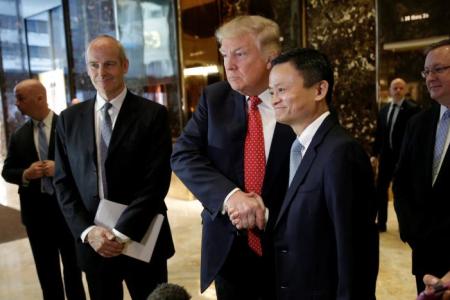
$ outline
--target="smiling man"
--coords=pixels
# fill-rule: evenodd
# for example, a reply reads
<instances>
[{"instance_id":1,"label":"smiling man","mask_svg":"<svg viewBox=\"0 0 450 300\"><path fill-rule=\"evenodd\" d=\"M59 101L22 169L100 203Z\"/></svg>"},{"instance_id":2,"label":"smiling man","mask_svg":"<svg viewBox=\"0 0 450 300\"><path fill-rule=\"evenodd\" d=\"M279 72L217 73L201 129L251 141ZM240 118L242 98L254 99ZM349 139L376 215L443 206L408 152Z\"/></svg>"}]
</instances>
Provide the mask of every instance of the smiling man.
<instances>
[{"instance_id":1,"label":"smiling man","mask_svg":"<svg viewBox=\"0 0 450 300\"><path fill-rule=\"evenodd\" d=\"M274 270L271 231L287 187L289 148L295 135L288 126L276 123L267 88L271 61L280 51L279 28L274 22L259 16L240 16L221 26L216 33L224 63L227 80L206 87L201 96L198 107L175 144L172 159L173 170L205 207L202 216L203 225L201 271L201 292L205 290L214 279L218 300L275 299ZM235 227L226 213L237 212L242 222Z\"/></svg>"},{"instance_id":2,"label":"smiling man","mask_svg":"<svg viewBox=\"0 0 450 300\"><path fill-rule=\"evenodd\" d=\"M369 159L361 146L340 126L336 117L329 112L331 105L333 86L333 72L327 57L314 49L297 49L282 54L274 60L269 83L275 115L278 122L291 126L297 136L291 147L289 176L290 184L274 227L274 238L276 267L277 299L325 299L329 300L342 299L375 299L375 286L378 264L378 235L375 224L375 203L372 171Z\"/></svg>"},{"instance_id":3,"label":"smiling man","mask_svg":"<svg viewBox=\"0 0 450 300\"><path fill-rule=\"evenodd\" d=\"M86 61L88 73L92 83L97 91L95 98L70 107L62 112L57 125L55 186L63 213L70 228L77 241L79 264L86 274L91 300L123 299L122 280L126 283L132 299L145 299L157 285L167 281L167 259L175 253L167 217L165 217L151 260L147 263L121 254L128 240L141 241L153 218L158 214L166 215L166 207L164 201L169 186L171 173L170 166L171 140L167 112L163 106L138 96L127 90L124 77L128 70L129 63L122 45L115 39L109 36L99 36L89 43L86 53ZM95 224L94 219L99 203L103 199L127 205L112 230Z\"/></svg>"},{"instance_id":4,"label":"smiling man","mask_svg":"<svg viewBox=\"0 0 450 300\"><path fill-rule=\"evenodd\" d=\"M408 124L401 153L397 172L394 179L395 207L399 222L401 239L408 243L412 249L412 273L416 276L417 292L422 291L425 287L422 278L427 273L441 277L450 269L450 209L450 151L448 151L450 139L450 39L446 39L427 48L423 74L431 98L435 101L430 108L413 117Z\"/></svg>"}]
</instances>

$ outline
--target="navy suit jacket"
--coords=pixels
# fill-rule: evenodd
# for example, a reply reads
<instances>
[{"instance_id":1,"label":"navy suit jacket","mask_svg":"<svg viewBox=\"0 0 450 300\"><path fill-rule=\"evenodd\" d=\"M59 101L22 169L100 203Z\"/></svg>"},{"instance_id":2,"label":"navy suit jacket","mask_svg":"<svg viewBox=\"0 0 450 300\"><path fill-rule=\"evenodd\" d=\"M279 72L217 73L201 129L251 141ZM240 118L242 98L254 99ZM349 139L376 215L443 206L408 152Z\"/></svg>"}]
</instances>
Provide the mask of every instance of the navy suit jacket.
<instances>
[{"instance_id":1,"label":"navy suit jacket","mask_svg":"<svg viewBox=\"0 0 450 300\"><path fill-rule=\"evenodd\" d=\"M172 169L203 205L202 219L203 223L201 271L201 290L204 291L211 283L225 262L237 232L236 228L230 222L228 216L221 214L223 203L226 196L236 187L244 191L244 145L247 127L247 104L244 96L233 90L227 82L219 82L204 89L197 108L175 145L172 157ZM272 227L277 215L287 187L288 178L289 150L295 135L290 127L280 124L276 124L266 168L265 176L261 195L270 212L266 232ZM262 238L265 255L271 256L272 251L272 243L269 235L264 234Z\"/></svg>"},{"instance_id":2,"label":"navy suit jacket","mask_svg":"<svg viewBox=\"0 0 450 300\"><path fill-rule=\"evenodd\" d=\"M274 228L274 235L277 278L277 299L375 299L375 285L378 267L378 233L375 226L375 207L372 169L368 158L361 146L342 129L333 115L329 115L323 122L314 136L289 187Z\"/></svg>"},{"instance_id":3,"label":"navy suit jacket","mask_svg":"<svg viewBox=\"0 0 450 300\"><path fill-rule=\"evenodd\" d=\"M440 106L434 103L430 108L418 114L411 119L407 128L398 166L394 179L395 207L399 223L400 235L403 241L408 242L413 251L413 274L429 273L437 275L450 269L450 213L450 151L447 149L440 171L434 185L432 185L432 168L435 138L440 111Z\"/></svg>"},{"instance_id":4,"label":"navy suit jacket","mask_svg":"<svg viewBox=\"0 0 450 300\"><path fill-rule=\"evenodd\" d=\"M387 155L392 156L392 160L395 164L398 160L403 139L407 123L412 116L420 111L420 108L413 100L405 99L400 107L392 132L392 150L389 144L389 136L387 124L388 115L390 104L384 105L380 110L378 115L376 135L373 149L374 155L380 155L380 160L383 160L383 157Z\"/></svg>"},{"instance_id":5,"label":"navy suit jacket","mask_svg":"<svg viewBox=\"0 0 450 300\"><path fill-rule=\"evenodd\" d=\"M24 170L28 168L31 164L39 160L37 149L34 142L33 131L33 121L30 119L17 130L11 137L8 149L8 153L3 166L2 175L5 180L10 183L17 184L19 187L18 191L20 200L22 221L25 226L31 226L37 222L42 222L42 218L43 214L53 217L54 225L61 224L62 218L56 217L61 215L57 202L56 197L41 193L41 179L31 180L27 186L23 185L22 177ZM48 151L48 160L54 160L55 130L56 122L58 117L55 113L53 116Z\"/></svg>"},{"instance_id":6,"label":"navy suit jacket","mask_svg":"<svg viewBox=\"0 0 450 300\"><path fill-rule=\"evenodd\" d=\"M170 182L171 171L170 166L171 139L166 108L160 105L135 95L128 91L116 121L112 134L105 164L105 170L108 189L109 200L128 205L114 228L136 241L141 240L154 216L159 213L166 216L153 253L152 260L165 260L173 255L174 248L166 213L166 207L164 201ZM82 232L94 223L94 218L99 204L97 168L97 154L95 138L94 112L95 98L70 107L62 112L57 124L56 147L56 161L55 184L59 202L68 224L77 241L80 262L83 269L107 267L112 265L123 256L113 258L103 258L94 251L88 243L82 243L80 237Z\"/></svg>"}]
</instances>

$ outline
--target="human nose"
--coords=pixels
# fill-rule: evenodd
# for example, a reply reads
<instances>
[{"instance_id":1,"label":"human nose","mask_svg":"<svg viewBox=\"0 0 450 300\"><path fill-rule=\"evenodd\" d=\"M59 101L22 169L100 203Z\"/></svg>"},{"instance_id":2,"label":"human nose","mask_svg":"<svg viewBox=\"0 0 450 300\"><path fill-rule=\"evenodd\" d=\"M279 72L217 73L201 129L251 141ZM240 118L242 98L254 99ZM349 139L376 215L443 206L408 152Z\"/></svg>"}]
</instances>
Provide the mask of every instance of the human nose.
<instances>
[{"instance_id":1,"label":"human nose","mask_svg":"<svg viewBox=\"0 0 450 300\"><path fill-rule=\"evenodd\" d=\"M278 93L272 92L271 97L271 102L272 106L274 106L275 107L280 101L280 99L277 94Z\"/></svg>"},{"instance_id":2,"label":"human nose","mask_svg":"<svg viewBox=\"0 0 450 300\"><path fill-rule=\"evenodd\" d=\"M106 74L106 69L104 65L100 64L98 68L98 73L99 75L103 75Z\"/></svg>"},{"instance_id":3,"label":"human nose","mask_svg":"<svg viewBox=\"0 0 450 300\"><path fill-rule=\"evenodd\" d=\"M235 69L236 66L234 60L231 55L229 56L227 56L224 60L224 65L227 70L230 70Z\"/></svg>"}]
</instances>

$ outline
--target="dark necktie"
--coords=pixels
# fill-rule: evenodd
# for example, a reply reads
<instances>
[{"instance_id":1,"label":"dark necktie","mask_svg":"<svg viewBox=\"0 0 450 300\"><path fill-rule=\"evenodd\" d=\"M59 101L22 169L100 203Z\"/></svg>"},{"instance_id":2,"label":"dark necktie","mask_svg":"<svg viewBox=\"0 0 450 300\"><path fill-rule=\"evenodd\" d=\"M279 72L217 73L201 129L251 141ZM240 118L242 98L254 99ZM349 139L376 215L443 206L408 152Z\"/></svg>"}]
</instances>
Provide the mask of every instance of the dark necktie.
<instances>
[{"instance_id":1,"label":"dark necktie","mask_svg":"<svg viewBox=\"0 0 450 300\"><path fill-rule=\"evenodd\" d=\"M112 123L110 115L108 110L112 107L112 103L106 102L102 108L103 112L103 117L101 121L101 126L100 151L102 176L103 194L106 200L108 196L108 192L106 176L105 167L105 161L107 157L109 144L110 142L112 131Z\"/></svg>"},{"instance_id":2,"label":"dark necktie","mask_svg":"<svg viewBox=\"0 0 450 300\"><path fill-rule=\"evenodd\" d=\"M302 154L303 146L297 138L292 144L291 148L290 157L290 162L289 181L289 185L290 185L294 177L302 159Z\"/></svg>"},{"instance_id":3,"label":"dark necktie","mask_svg":"<svg viewBox=\"0 0 450 300\"><path fill-rule=\"evenodd\" d=\"M393 120L395 112L398 106L399 105L393 104L392 103L392 107L388 117L387 129L388 131L388 139L390 148L392 149L392 133L394 124Z\"/></svg>"},{"instance_id":4,"label":"dark necktie","mask_svg":"<svg viewBox=\"0 0 450 300\"><path fill-rule=\"evenodd\" d=\"M45 131L45 126L44 122L40 121L38 124L38 137L39 151L40 159L43 161L48 159L48 142L47 137ZM51 177L46 177L46 176L41 178L41 192L44 193L51 195L54 193L54 190Z\"/></svg>"},{"instance_id":5,"label":"dark necktie","mask_svg":"<svg viewBox=\"0 0 450 300\"><path fill-rule=\"evenodd\" d=\"M433 170L433 180L438 174L438 169L444 150L444 148L449 128L450 122L450 110L448 109L447 109L439 122L438 127L436 133L435 146L434 150L433 163L432 172Z\"/></svg>"},{"instance_id":6,"label":"dark necktie","mask_svg":"<svg viewBox=\"0 0 450 300\"><path fill-rule=\"evenodd\" d=\"M249 98L250 104L248 115L248 123L244 149L244 168L245 188L247 192L254 192L261 196L262 187L265 174L265 163L266 165L265 154L264 139L262 121L258 106L261 101L256 95ZM249 246L257 255L262 256L262 251L261 240L259 234L256 230L248 230L248 242Z\"/></svg>"}]
</instances>

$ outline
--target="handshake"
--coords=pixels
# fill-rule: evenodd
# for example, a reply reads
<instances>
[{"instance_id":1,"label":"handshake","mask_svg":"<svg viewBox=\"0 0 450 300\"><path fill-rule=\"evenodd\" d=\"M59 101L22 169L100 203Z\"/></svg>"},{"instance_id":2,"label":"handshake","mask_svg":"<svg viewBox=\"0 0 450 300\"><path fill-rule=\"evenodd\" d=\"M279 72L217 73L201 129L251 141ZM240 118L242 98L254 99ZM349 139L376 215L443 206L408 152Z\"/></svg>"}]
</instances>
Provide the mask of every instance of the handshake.
<instances>
[{"instance_id":1,"label":"handshake","mask_svg":"<svg viewBox=\"0 0 450 300\"><path fill-rule=\"evenodd\" d=\"M266 219L266 208L261 197L257 194L253 192L246 193L241 191L237 191L229 198L225 206L225 210L227 213L231 222L238 230L243 229L252 229L257 228L261 230L265 229Z\"/></svg>"},{"instance_id":2,"label":"handshake","mask_svg":"<svg viewBox=\"0 0 450 300\"><path fill-rule=\"evenodd\" d=\"M440 279L431 275L425 275L423 280L427 288L417 297L417 300L450 300L450 271L444 277Z\"/></svg>"}]
</instances>

